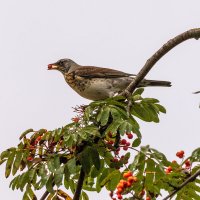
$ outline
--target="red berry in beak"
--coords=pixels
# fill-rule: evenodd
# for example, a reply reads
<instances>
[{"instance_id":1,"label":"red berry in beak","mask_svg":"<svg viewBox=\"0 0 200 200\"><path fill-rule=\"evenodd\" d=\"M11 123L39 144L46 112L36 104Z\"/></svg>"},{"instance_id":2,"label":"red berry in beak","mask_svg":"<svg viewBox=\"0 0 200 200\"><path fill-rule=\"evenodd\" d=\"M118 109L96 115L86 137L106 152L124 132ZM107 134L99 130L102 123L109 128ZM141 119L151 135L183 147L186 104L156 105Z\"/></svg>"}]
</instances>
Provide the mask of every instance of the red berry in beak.
<instances>
[{"instance_id":1,"label":"red berry in beak","mask_svg":"<svg viewBox=\"0 0 200 200\"><path fill-rule=\"evenodd\" d=\"M52 68L52 64L49 64L48 66L48 70L51 70Z\"/></svg>"}]
</instances>

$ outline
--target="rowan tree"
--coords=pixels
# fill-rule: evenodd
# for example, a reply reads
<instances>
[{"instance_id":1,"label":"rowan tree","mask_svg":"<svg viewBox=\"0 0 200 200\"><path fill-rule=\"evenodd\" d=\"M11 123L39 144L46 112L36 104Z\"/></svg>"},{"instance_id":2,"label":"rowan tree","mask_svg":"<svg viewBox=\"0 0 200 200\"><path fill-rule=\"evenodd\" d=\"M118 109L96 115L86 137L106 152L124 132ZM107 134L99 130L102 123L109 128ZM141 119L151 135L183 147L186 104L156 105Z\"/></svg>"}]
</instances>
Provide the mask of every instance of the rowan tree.
<instances>
[{"instance_id":1,"label":"rowan tree","mask_svg":"<svg viewBox=\"0 0 200 200\"><path fill-rule=\"evenodd\" d=\"M14 177L10 184L11 189L19 189L24 193L23 200L36 200L35 191L45 187L46 191L40 199L54 200L58 199L75 200L85 200L89 199L86 191L100 192L104 187L109 191L108 199L116 200L120 199L129 200L154 200L160 198L164 190L170 194L162 200L166 200L176 196L176 200L187 199L200 200L200 148L195 149L189 157L185 157L185 152L182 150L175 152L177 159L172 161L167 159L166 155L150 146L151 145L141 146L142 136L138 119L148 122L159 123L159 114L166 113L166 109L161 105L157 99L143 97L144 88L134 89L160 58L174 47L187 39L200 37L200 29L193 29L183 33L169 41L162 47L148 60L135 79L122 94L108 99L92 102L88 105L81 106L77 106L74 110L76 114L70 123L54 130L50 130L42 129L38 130L30 129L21 134L20 139L20 143L15 147L11 147L0 154L0 164L5 163L5 177L7 178L12 174ZM70 198L68 190L71 190L74 196ZM62 185L66 189L61 189Z\"/></svg>"}]
</instances>

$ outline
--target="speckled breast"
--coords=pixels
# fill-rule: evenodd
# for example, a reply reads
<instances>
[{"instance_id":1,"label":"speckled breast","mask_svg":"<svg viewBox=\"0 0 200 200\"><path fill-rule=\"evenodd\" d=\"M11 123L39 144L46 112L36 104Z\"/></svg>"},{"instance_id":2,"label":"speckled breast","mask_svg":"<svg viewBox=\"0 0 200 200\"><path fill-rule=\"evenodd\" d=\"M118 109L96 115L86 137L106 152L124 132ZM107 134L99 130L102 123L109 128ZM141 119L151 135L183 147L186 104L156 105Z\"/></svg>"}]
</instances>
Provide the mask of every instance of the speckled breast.
<instances>
[{"instance_id":1,"label":"speckled breast","mask_svg":"<svg viewBox=\"0 0 200 200\"><path fill-rule=\"evenodd\" d=\"M87 87L91 86L90 85L90 80L85 79L82 77L74 75L74 73L69 73L65 75L65 79L67 83L68 83L70 87L78 92L83 92L86 88Z\"/></svg>"}]
</instances>

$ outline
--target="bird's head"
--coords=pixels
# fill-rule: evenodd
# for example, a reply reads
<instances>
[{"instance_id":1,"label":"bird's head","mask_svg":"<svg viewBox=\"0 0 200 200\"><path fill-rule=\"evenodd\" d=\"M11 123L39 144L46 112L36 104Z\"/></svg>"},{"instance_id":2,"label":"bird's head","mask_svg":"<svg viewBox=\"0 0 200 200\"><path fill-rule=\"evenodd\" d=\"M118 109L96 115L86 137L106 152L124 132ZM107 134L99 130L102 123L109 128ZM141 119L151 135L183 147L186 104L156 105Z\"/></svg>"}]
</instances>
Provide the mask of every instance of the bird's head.
<instances>
[{"instance_id":1,"label":"bird's head","mask_svg":"<svg viewBox=\"0 0 200 200\"><path fill-rule=\"evenodd\" d=\"M48 70L57 70L64 74L70 72L68 71L72 71L69 69L73 68L73 66L77 65L75 62L70 59L61 59L56 62L48 65Z\"/></svg>"}]
</instances>

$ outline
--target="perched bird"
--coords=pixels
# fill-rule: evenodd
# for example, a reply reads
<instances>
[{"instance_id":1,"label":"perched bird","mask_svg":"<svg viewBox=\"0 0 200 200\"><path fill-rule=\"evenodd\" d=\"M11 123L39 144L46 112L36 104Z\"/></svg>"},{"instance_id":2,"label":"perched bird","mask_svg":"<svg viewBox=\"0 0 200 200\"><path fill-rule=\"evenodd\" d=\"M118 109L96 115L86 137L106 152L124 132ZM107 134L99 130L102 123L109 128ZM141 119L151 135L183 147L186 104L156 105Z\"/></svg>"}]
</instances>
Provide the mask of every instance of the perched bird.
<instances>
[{"instance_id":1,"label":"perched bird","mask_svg":"<svg viewBox=\"0 0 200 200\"><path fill-rule=\"evenodd\" d=\"M92 66L82 66L76 63L70 59L61 59L54 63L48 65L48 70L57 70L61 72L64 76L65 80L71 88L77 92L81 96L88 99L93 100L102 100L113 96L121 92L129 85L136 75L127 73L120 71L112 69ZM166 81L148 80L143 79L138 87L155 86L160 86L169 87L171 86L171 82Z\"/></svg>"}]
</instances>

